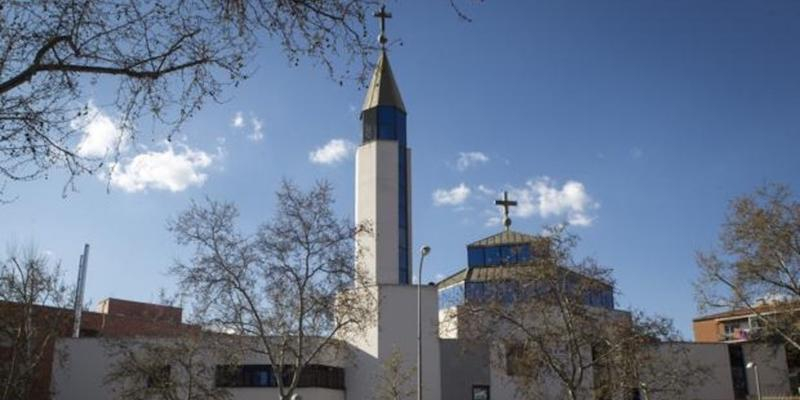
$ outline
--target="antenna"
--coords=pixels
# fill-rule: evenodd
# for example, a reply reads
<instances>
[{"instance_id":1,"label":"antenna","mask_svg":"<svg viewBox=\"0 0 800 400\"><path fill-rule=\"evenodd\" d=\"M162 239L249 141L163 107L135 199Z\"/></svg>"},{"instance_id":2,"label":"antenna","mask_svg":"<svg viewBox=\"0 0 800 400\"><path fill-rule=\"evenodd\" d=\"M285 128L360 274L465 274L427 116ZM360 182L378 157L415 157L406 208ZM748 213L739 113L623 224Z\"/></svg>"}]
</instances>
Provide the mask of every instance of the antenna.
<instances>
[{"instance_id":1,"label":"antenna","mask_svg":"<svg viewBox=\"0 0 800 400\"><path fill-rule=\"evenodd\" d=\"M80 258L75 300L74 307L74 317L73 338L79 338L80 334L81 317L86 278L86 274L89 252L89 244L85 244L84 251Z\"/></svg>"}]
</instances>

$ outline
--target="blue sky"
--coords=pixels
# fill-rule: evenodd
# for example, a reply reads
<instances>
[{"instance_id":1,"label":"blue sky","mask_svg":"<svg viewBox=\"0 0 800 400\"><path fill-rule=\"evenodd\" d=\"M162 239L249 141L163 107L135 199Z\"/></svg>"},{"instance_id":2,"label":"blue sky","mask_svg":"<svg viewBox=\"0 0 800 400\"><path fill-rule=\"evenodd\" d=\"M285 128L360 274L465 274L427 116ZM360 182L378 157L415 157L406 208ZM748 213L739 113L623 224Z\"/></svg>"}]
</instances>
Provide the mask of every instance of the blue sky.
<instances>
[{"instance_id":1,"label":"blue sky","mask_svg":"<svg viewBox=\"0 0 800 400\"><path fill-rule=\"evenodd\" d=\"M713 248L729 200L767 182L783 182L800 189L800 23L800 1L626 1L564 0L463 2L472 23L461 22L444 1L388 2L395 17L387 23L390 38L403 40L391 48L392 65L408 111L408 140L413 152L413 220L415 248L426 242L434 249L426 262L425 281L448 275L466 264L465 244L501 230L492 200L504 189L523 203L512 216L514 229L537 234L544 225L571 219L582 240L579 252L615 269L621 305L673 317L687 338L696 308L691 282L696 278L695 251ZM307 63L291 68L276 47L264 46L254 61L254 77L228 92L225 104L210 104L185 126L172 149L146 134L125 150L120 172L111 186L93 176L77 179L77 191L62 198L63 176L55 172L49 179L10 187L19 200L0 207L0 242L34 243L63 262L72 281L83 242L92 244L86 297L96 301L110 296L147 301L155 300L159 287L171 288L174 280L165 273L175 258L185 255L166 230L166 220L204 196L238 203L243 229L250 230L274 213L274 191L284 176L305 186L322 177L335 184L339 213L352 218L354 171L351 145L359 140L363 87L331 81L323 70ZM114 112L102 107L109 94L99 86L91 99L99 108L83 151L103 151L102 133L113 128Z\"/></svg>"}]
</instances>

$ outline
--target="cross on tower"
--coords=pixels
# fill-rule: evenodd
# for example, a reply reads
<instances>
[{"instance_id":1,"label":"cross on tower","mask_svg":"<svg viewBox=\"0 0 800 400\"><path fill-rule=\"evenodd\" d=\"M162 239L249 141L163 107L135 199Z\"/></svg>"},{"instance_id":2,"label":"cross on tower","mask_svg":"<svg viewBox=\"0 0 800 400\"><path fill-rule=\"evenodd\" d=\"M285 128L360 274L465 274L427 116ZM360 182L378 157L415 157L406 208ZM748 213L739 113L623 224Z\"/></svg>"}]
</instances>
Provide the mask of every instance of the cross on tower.
<instances>
[{"instance_id":1,"label":"cross on tower","mask_svg":"<svg viewBox=\"0 0 800 400\"><path fill-rule=\"evenodd\" d=\"M385 23L386 19L391 18L393 14L386 12L385 5L382 5L380 10L374 13L373 16L380 19L380 32L378 40L382 48L385 48L385 44L386 44L388 40L385 35Z\"/></svg>"},{"instance_id":2,"label":"cross on tower","mask_svg":"<svg viewBox=\"0 0 800 400\"><path fill-rule=\"evenodd\" d=\"M495 200L495 204L503 207L504 211L504 216L503 223L505 227L505 230L510 230L511 220L509 216L509 210L511 206L516 206L518 205L517 201L509 200L507 191L504 191L502 200Z\"/></svg>"}]
</instances>

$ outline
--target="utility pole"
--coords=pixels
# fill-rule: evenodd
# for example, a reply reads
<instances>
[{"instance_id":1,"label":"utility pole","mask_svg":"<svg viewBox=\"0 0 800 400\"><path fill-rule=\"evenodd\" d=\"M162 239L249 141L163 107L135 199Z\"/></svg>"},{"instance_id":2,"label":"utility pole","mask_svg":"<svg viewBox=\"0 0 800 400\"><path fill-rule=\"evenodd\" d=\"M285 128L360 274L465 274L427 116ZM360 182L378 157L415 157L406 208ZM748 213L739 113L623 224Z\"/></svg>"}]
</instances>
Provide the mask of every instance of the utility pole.
<instances>
[{"instance_id":1,"label":"utility pole","mask_svg":"<svg viewBox=\"0 0 800 400\"><path fill-rule=\"evenodd\" d=\"M89 252L89 244L85 244L84 251L80 257L79 266L78 277L74 307L74 311L73 338L80 338L80 329L82 313L82 309L84 294L86 279L86 274Z\"/></svg>"}]
</instances>

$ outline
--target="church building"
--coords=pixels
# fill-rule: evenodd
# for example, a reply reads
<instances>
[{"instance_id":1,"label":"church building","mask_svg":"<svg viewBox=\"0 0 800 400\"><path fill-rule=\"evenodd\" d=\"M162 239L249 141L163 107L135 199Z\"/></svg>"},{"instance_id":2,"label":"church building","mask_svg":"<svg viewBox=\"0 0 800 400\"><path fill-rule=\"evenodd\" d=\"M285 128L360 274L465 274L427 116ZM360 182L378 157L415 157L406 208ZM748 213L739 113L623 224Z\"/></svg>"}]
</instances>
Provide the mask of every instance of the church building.
<instances>
[{"instance_id":1,"label":"church building","mask_svg":"<svg viewBox=\"0 0 800 400\"><path fill-rule=\"evenodd\" d=\"M498 356L490 343L475 343L465 332L480 321L461 319L458 312L466 305L500 300L513 309L516 301L524 300L527 292L514 285L515 275L540 256L539 249L547 249L547 238L511 230L508 207L516 204L506 196L497 203L505 208L504 229L500 232L466 245L465 266L436 284L414 285L412 213L412 153L407 141L407 109L390 63L383 26L389 14L381 9L380 53L361 110L362 138L355 157L355 221L371 227L371 234L361 234L356 238L358 272L377 299L375 321L369 329L357 338L347 338L348 355L322 355L315 365L316 377L305 382L297 392L298 400L367 400L379 398L376 393L379 376L387 361L395 357L409 374L403 382L407 399L444 400L511 400L520 398L508 371L495 362ZM114 397L114 390L103 383L103 375L113 360L105 353L101 338L58 339L55 349L69 361L63 364L54 363L52 390L58 400L100 400ZM208 376L228 389L233 399L278 399L274 379L260 373L268 370L263 359L246 360L244 375L232 381ZM594 289L583 299L585 306L616 319L630 318L629 312L616 309L613 285L595 281ZM715 386L705 392L714 394L706 399L728 400L723 390ZM587 278L575 273L568 285L576 285ZM421 376L421 394L416 394L417 376ZM587 390L591 391L592 379L587 379ZM723 366L719 375L724 378L727 371Z\"/></svg>"}]
</instances>

